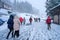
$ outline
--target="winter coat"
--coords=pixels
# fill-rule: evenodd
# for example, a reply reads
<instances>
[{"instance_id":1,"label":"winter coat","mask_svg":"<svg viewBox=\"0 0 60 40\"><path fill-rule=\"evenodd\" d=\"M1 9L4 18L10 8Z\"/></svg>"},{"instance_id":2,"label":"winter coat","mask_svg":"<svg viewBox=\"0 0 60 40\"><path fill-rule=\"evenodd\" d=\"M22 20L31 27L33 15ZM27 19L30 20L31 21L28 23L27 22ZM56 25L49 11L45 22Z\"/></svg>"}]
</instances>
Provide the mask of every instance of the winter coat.
<instances>
[{"instance_id":1,"label":"winter coat","mask_svg":"<svg viewBox=\"0 0 60 40\"><path fill-rule=\"evenodd\" d=\"M32 22L32 18L30 18L29 21Z\"/></svg>"},{"instance_id":2,"label":"winter coat","mask_svg":"<svg viewBox=\"0 0 60 40\"><path fill-rule=\"evenodd\" d=\"M51 24L51 19L49 15L46 21L47 24Z\"/></svg>"},{"instance_id":3,"label":"winter coat","mask_svg":"<svg viewBox=\"0 0 60 40\"><path fill-rule=\"evenodd\" d=\"M14 18L13 15L10 15L10 17L7 22L9 30L10 29L14 28L13 27L14 22L13 21Z\"/></svg>"},{"instance_id":4,"label":"winter coat","mask_svg":"<svg viewBox=\"0 0 60 40\"><path fill-rule=\"evenodd\" d=\"M20 22L23 22L23 18L21 17L19 18Z\"/></svg>"},{"instance_id":5,"label":"winter coat","mask_svg":"<svg viewBox=\"0 0 60 40\"><path fill-rule=\"evenodd\" d=\"M18 17L16 15L14 18L14 31L18 31L20 28L20 22Z\"/></svg>"}]
</instances>

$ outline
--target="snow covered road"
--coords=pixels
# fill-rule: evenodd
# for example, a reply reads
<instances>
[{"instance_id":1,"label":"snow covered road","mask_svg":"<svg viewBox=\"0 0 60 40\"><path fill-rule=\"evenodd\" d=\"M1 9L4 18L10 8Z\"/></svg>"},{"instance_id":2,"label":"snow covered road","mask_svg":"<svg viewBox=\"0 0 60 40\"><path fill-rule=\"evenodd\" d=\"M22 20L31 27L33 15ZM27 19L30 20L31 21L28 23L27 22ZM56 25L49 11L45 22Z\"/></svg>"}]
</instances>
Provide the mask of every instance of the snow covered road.
<instances>
[{"instance_id":1,"label":"snow covered road","mask_svg":"<svg viewBox=\"0 0 60 40\"><path fill-rule=\"evenodd\" d=\"M47 29L47 26L45 22L43 21L39 22L35 22L31 25L21 25L20 30L20 35L19 40L60 40L60 34L59 29L60 31L60 25L53 24L51 25L52 29L50 30ZM0 31L0 39L2 40L6 40L7 32L8 34L8 29L6 27L4 30ZM13 40L10 35L10 38L7 40Z\"/></svg>"}]
</instances>

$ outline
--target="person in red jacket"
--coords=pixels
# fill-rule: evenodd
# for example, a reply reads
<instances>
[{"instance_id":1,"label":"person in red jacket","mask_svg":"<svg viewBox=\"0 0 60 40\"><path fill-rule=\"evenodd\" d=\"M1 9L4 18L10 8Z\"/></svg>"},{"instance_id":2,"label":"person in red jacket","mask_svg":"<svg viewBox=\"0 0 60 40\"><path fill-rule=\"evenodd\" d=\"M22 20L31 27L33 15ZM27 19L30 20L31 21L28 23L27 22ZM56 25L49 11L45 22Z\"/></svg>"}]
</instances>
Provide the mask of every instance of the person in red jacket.
<instances>
[{"instance_id":1,"label":"person in red jacket","mask_svg":"<svg viewBox=\"0 0 60 40\"><path fill-rule=\"evenodd\" d=\"M51 25L50 27L51 23L51 17L49 15L46 21L46 22L48 26L48 30L51 29Z\"/></svg>"},{"instance_id":2,"label":"person in red jacket","mask_svg":"<svg viewBox=\"0 0 60 40\"><path fill-rule=\"evenodd\" d=\"M21 24L22 26L23 18L22 17L19 18Z\"/></svg>"},{"instance_id":3,"label":"person in red jacket","mask_svg":"<svg viewBox=\"0 0 60 40\"><path fill-rule=\"evenodd\" d=\"M29 18L30 24L32 24L32 17Z\"/></svg>"}]
</instances>

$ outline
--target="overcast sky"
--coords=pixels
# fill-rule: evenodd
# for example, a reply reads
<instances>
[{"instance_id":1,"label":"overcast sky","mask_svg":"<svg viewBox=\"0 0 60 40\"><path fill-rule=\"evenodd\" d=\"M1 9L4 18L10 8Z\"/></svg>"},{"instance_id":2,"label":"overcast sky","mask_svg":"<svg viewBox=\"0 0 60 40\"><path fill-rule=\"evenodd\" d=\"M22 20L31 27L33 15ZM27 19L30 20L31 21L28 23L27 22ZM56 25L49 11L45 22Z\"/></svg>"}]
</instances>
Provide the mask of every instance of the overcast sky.
<instances>
[{"instance_id":1,"label":"overcast sky","mask_svg":"<svg viewBox=\"0 0 60 40\"><path fill-rule=\"evenodd\" d=\"M32 3L32 6L38 9L39 9L40 13L39 11L40 16L46 15L46 11L45 13L46 9L45 6L46 0L16 0L20 2L22 1L26 1L30 3L31 5ZM12 0L11 2L13 2Z\"/></svg>"}]
</instances>

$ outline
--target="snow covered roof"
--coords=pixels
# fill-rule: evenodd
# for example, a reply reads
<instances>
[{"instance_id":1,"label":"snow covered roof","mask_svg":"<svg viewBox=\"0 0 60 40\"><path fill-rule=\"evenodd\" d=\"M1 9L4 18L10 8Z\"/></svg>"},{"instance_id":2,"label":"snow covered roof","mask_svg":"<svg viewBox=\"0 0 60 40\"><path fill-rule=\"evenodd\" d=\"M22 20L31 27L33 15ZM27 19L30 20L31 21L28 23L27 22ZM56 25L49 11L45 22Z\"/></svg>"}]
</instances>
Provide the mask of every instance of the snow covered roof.
<instances>
[{"instance_id":1,"label":"snow covered roof","mask_svg":"<svg viewBox=\"0 0 60 40\"><path fill-rule=\"evenodd\" d=\"M52 8L50 10L52 10L57 7L60 6L60 4L56 5L58 6L55 6ZM48 12L50 12L48 9L47 13Z\"/></svg>"}]
</instances>

